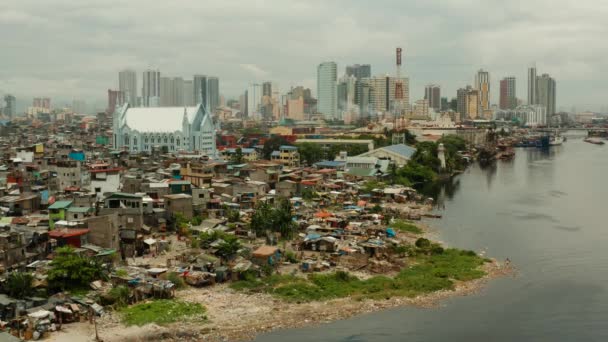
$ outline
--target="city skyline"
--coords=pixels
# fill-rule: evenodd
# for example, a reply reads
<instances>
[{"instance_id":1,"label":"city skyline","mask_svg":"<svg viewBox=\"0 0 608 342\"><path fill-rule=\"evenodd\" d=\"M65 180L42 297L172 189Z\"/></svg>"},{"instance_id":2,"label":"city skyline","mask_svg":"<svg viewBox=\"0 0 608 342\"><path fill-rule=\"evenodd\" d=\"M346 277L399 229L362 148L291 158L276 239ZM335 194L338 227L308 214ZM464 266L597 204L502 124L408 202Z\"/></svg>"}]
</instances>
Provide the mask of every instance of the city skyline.
<instances>
[{"instance_id":1,"label":"city skyline","mask_svg":"<svg viewBox=\"0 0 608 342\"><path fill-rule=\"evenodd\" d=\"M394 73L393 53L396 46L404 47L404 75L410 79L411 100L423 98L425 85L431 82L439 84L446 96L453 97L462 85L472 83L471 76L478 69L488 70L493 76L492 88L498 89L498 80L511 75L525 81L527 67L533 61L560 83L559 107L598 110L606 105L602 95L606 90L598 75L608 68L608 64L600 59L601 53L587 51L588 39L601 39L605 30L600 19L608 12L608 6L601 3L583 8L567 2L560 6L547 6L544 1L527 2L525 8L514 4L502 4L500 14L492 12L492 2L483 4L427 3L415 5L387 2L387 6L340 2L307 4L277 2L265 7L264 11L247 2L213 3L187 2L189 11L169 9L133 1L117 12L111 2L96 5L96 12L80 8L76 2L65 0L50 9L31 4L8 0L8 10L0 15L0 33L6 45L0 81L0 94L14 94L21 104L47 89L55 103L71 103L73 99L82 99L90 103L105 104L105 90L116 88L115 73L128 67L139 72L152 67L172 76L186 78L198 70L209 70L222 80L222 92L228 98L237 98L249 84L269 80L277 83L283 92L299 84L314 90L316 81L315 66L326 59L337 62L340 77L345 66L355 63L370 64L377 75ZM178 26L160 21L153 40L162 40L164 44L152 44L149 31L144 23L151 18L162 18L171 15L182 17ZM34 39L55 42L45 46L45 62L37 61L39 53L17 42ZM203 31L223 39L191 43ZM287 50L279 37L292 37L300 42ZM259 39L265 33L277 35L277 39L265 40ZM462 52L456 55L447 53L456 46L463 47ZM519 87L517 97L525 99L525 87ZM498 103L497 91L492 93L491 103ZM488 11L488 15L472 20L481 11ZM387 17L376 25L370 18ZM431 37L441 44L425 44ZM199 53L176 54L185 49ZM287 17L291 25L287 30L283 24ZM409 20L392 20L402 16ZM59 42L53 37L64 36ZM499 40L500 48L494 47Z\"/></svg>"}]
</instances>

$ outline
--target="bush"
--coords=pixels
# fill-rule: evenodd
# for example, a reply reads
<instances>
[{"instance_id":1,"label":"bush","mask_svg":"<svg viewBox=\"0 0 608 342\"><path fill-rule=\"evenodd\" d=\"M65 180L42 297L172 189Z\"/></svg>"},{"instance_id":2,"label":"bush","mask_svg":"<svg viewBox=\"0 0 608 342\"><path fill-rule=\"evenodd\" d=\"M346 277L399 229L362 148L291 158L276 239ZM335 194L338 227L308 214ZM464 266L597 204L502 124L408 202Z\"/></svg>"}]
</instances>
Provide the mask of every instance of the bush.
<instances>
[{"instance_id":1,"label":"bush","mask_svg":"<svg viewBox=\"0 0 608 342\"><path fill-rule=\"evenodd\" d=\"M9 274L6 281L5 289L9 296L17 299L21 299L25 298L34 294L33 282L34 278L33 274L22 272L14 271Z\"/></svg>"},{"instance_id":2,"label":"bush","mask_svg":"<svg viewBox=\"0 0 608 342\"><path fill-rule=\"evenodd\" d=\"M66 247L56 248L54 260L50 263L51 267L47 274L47 279L49 284L49 288L65 290L67 289L88 288L90 283L93 281L105 278L103 267L99 260L77 255L72 247Z\"/></svg>"},{"instance_id":3,"label":"bush","mask_svg":"<svg viewBox=\"0 0 608 342\"><path fill-rule=\"evenodd\" d=\"M424 238L420 238L416 240L415 245L416 247L421 248L426 248L430 247L431 243L428 239Z\"/></svg>"},{"instance_id":4,"label":"bush","mask_svg":"<svg viewBox=\"0 0 608 342\"><path fill-rule=\"evenodd\" d=\"M295 252L289 250L285 252L284 257L285 260L290 263L297 263L298 261L296 257L296 256Z\"/></svg>"},{"instance_id":5,"label":"bush","mask_svg":"<svg viewBox=\"0 0 608 342\"><path fill-rule=\"evenodd\" d=\"M174 284L176 289L180 289L185 287L185 283L183 277L179 274L175 272L169 272L167 276L167 280L168 280Z\"/></svg>"},{"instance_id":6,"label":"bush","mask_svg":"<svg viewBox=\"0 0 608 342\"><path fill-rule=\"evenodd\" d=\"M129 304L130 292L129 288L128 287L123 285L120 285L113 288L109 291L108 296L116 306L121 307L127 306Z\"/></svg>"}]
</instances>

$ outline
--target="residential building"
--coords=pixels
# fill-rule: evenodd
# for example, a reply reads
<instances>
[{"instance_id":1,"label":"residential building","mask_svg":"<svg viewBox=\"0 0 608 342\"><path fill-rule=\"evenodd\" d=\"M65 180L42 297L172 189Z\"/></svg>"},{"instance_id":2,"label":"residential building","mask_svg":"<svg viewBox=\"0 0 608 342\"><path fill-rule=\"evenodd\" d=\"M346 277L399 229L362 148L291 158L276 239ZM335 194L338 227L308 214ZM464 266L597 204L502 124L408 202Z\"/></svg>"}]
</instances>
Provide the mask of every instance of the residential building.
<instances>
[{"instance_id":1,"label":"residential building","mask_svg":"<svg viewBox=\"0 0 608 342\"><path fill-rule=\"evenodd\" d=\"M119 72L119 91L123 94L124 98L124 102L118 104L121 105L125 102L129 102L132 107L138 106L138 102L137 79L136 72L132 70L124 70Z\"/></svg>"},{"instance_id":2,"label":"residential building","mask_svg":"<svg viewBox=\"0 0 608 342\"><path fill-rule=\"evenodd\" d=\"M486 111L490 110L490 77L488 72L482 69L476 74L475 83L475 89L478 90L478 117L485 117Z\"/></svg>"},{"instance_id":3,"label":"residential building","mask_svg":"<svg viewBox=\"0 0 608 342\"><path fill-rule=\"evenodd\" d=\"M200 104L193 107L132 108L127 104L115 112L113 119L114 144L115 148L124 149L133 152L150 152L157 147L169 152L183 151L196 151L208 156L216 156L215 126L209 113Z\"/></svg>"},{"instance_id":4,"label":"residential building","mask_svg":"<svg viewBox=\"0 0 608 342\"><path fill-rule=\"evenodd\" d=\"M48 110L51 108L50 103L50 98L34 98L32 107L41 108Z\"/></svg>"},{"instance_id":5,"label":"residential building","mask_svg":"<svg viewBox=\"0 0 608 342\"><path fill-rule=\"evenodd\" d=\"M15 117L17 113L16 104L16 97L12 95L8 94L4 96L5 105L2 111L3 115L8 118L11 119Z\"/></svg>"},{"instance_id":6,"label":"residential building","mask_svg":"<svg viewBox=\"0 0 608 342\"><path fill-rule=\"evenodd\" d=\"M286 166L291 167L296 167L300 165L300 158L298 148L294 146L282 145L278 151L273 151L271 155L271 160L280 162Z\"/></svg>"},{"instance_id":7,"label":"residential building","mask_svg":"<svg viewBox=\"0 0 608 342\"><path fill-rule=\"evenodd\" d=\"M397 81L396 77L384 76L378 76L363 80L364 82L361 89L365 89L365 85L369 85L369 104L370 112L383 113L391 111L396 99L395 94ZM402 85L403 98L401 102L405 104L409 104L409 78L401 78L400 81ZM365 94L361 94L362 96L360 97L361 103L365 103Z\"/></svg>"},{"instance_id":8,"label":"residential building","mask_svg":"<svg viewBox=\"0 0 608 342\"><path fill-rule=\"evenodd\" d=\"M158 70L147 70L143 72L143 76L142 99L144 107L158 107L160 103L160 96L161 88L160 84L161 80L160 71Z\"/></svg>"},{"instance_id":9,"label":"residential building","mask_svg":"<svg viewBox=\"0 0 608 342\"><path fill-rule=\"evenodd\" d=\"M530 127L543 126L547 124L547 111L545 107L541 105L523 105L517 107L514 109L500 110L496 111L495 116L497 120L513 121L516 120L523 125Z\"/></svg>"},{"instance_id":10,"label":"residential building","mask_svg":"<svg viewBox=\"0 0 608 342\"><path fill-rule=\"evenodd\" d=\"M337 89L336 85L337 79L337 64L334 62L323 62L317 66L317 94L318 102L317 111L324 115L325 119L331 120L338 119L337 104Z\"/></svg>"},{"instance_id":11,"label":"residential building","mask_svg":"<svg viewBox=\"0 0 608 342\"><path fill-rule=\"evenodd\" d=\"M437 111L441 110L441 94L440 85L430 84L425 87L425 94L424 99L428 100L429 107L432 108Z\"/></svg>"},{"instance_id":12,"label":"residential building","mask_svg":"<svg viewBox=\"0 0 608 342\"><path fill-rule=\"evenodd\" d=\"M272 96L272 83L268 81L262 84L262 96Z\"/></svg>"},{"instance_id":13,"label":"residential building","mask_svg":"<svg viewBox=\"0 0 608 342\"><path fill-rule=\"evenodd\" d=\"M209 103L208 104L209 106L208 110L212 113L220 106L220 98L219 83L219 79L216 77L209 77L208 80L208 98Z\"/></svg>"},{"instance_id":14,"label":"residential building","mask_svg":"<svg viewBox=\"0 0 608 342\"><path fill-rule=\"evenodd\" d=\"M161 77L160 82L160 107L168 107L185 106L184 99L184 80L180 77L171 78L167 77Z\"/></svg>"},{"instance_id":15,"label":"residential building","mask_svg":"<svg viewBox=\"0 0 608 342\"><path fill-rule=\"evenodd\" d=\"M470 85L465 88L461 88L457 90L457 111L459 115L458 121L473 120L480 118L479 111L479 92L477 89L473 89Z\"/></svg>"},{"instance_id":16,"label":"residential building","mask_svg":"<svg viewBox=\"0 0 608 342\"><path fill-rule=\"evenodd\" d=\"M194 81L192 80L184 80L183 87L183 105L186 106L194 106L196 105L194 93Z\"/></svg>"},{"instance_id":17,"label":"residential building","mask_svg":"<svg viewBox=\"0 0 608 342\"><path fill-rule=\"evenodd\" d=\"M507 77L503 78L500 82L500 88L499 109L513 109L517 107L516 88L516 81L515 77Z\"/></svg>"},{"instance_id":18,"label":"residential building","mask_svg":"<svg viewBox=\"0 0 608 342\"><path fill-rule=\"evenodd\" d=\"M554 79L547 74L543 74L537 78L536 84L537 90L537 104L543 106L547 109L547 116L553 116L556 112L556 83Z\"/></svg>"},{"instance_id":19,"label":"residential building","mask_svg":"<svg viewBox=\"0 0 608 342\"><path fill-rule=\"evenodd\" d=\"M533 66L528 69L528 103L529 105L533 105L538 103L537 94L538 89L537 86L537 77L536 68L537 67Z\"/></svg>"},{"instance_id":20,"label":"residential building","mask_svg":"<svg viewBox=\"0 0 608 342\"><path fill-rule=\"evenodd\" d=\"M114 90L108 89L108 103L106 111L107 114L113 113L113 112L117 106L122 106L125 102L127 100L124 93L122 91L118 90Z\"/></svg>"},{"instance_id":21,"label":"residential building","mask_svg":"<svg viewBox=\"0 0 608 342\"><path fill-rule=\"evenodd\" d=\"M413 117L418 118L425 118L429 117L429 103L427 99L419 99L421 100L417 100L414 104L412 113Z\"/></svg>"},{"instance_id":22,"label":"residential building","mask_svg":"<svg viewBox=\"0 0 608 342\"><path fill-rule=\"evenodd\" d=\"M371 65L367 64L356 64L352 65L346 66L346 69L345 73L347 77L349 76L353 76L358 80L363 78L367 78L371 77Z\"/></svg>"},{"instance_id":23,"label":"residential building","mask_svg":"<svg viewBox=\"0 0 608 342\"><path fill-rule=\"evenodd\" d=\"M262 88L260 84L250 84L247 90L247 97L246 114L250 119L257 120L261 119L260 107L261 103L262 92Z\"/></svg>"}]
</instances>

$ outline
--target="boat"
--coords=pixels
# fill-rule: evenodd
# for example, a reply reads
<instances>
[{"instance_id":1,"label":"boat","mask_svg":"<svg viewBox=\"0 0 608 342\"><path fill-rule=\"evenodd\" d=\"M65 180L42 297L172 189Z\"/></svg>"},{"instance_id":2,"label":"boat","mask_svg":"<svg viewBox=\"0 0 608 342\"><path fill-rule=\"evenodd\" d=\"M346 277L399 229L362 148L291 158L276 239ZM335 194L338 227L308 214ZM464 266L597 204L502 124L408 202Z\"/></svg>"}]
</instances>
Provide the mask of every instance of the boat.
<instances>
[{"instance_id":1,"label":"boat","mask_svg":"<svg viewBox=\"0 0 608 342\"><path fill-rule=\"evenodd\" d=\"M561 135L557 135L550 138L549 145L552 146L562 145L563 141L564 143L564 139Z\"/></svg>"},{"instance_id":2,"label":"boat","mask_svg":"<svg viewBox=\"0 0 608 342\"><path fill-rule=\"evenodd\" d=\"M599 145L601 145L605 144L604 141L603 141L598 138L588 137L590 138L585 138L584 141L588 143Z\"/></svg>"}]
</instances>

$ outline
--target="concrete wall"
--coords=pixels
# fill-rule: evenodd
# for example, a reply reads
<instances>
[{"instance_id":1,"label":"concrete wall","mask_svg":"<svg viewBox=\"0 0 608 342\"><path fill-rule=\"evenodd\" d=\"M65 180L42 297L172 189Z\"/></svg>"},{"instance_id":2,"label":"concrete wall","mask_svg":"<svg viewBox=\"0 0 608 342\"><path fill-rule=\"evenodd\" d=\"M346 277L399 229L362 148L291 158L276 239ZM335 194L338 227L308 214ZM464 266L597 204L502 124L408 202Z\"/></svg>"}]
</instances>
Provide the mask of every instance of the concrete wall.
<instances>
[{"instance_id":1,"label":"concrete wall","mask_svg":"<svg viewBox=\"0 0 608 342\"><path fill-rule=\"evenodd\" d=\"M120 220L117 212L112 214L108 215L90 217L87 221L90 230L88 239L89 243L106 248L118 249L120 240L119 235L119 230Z\"/></svg>"}]
</instances>

